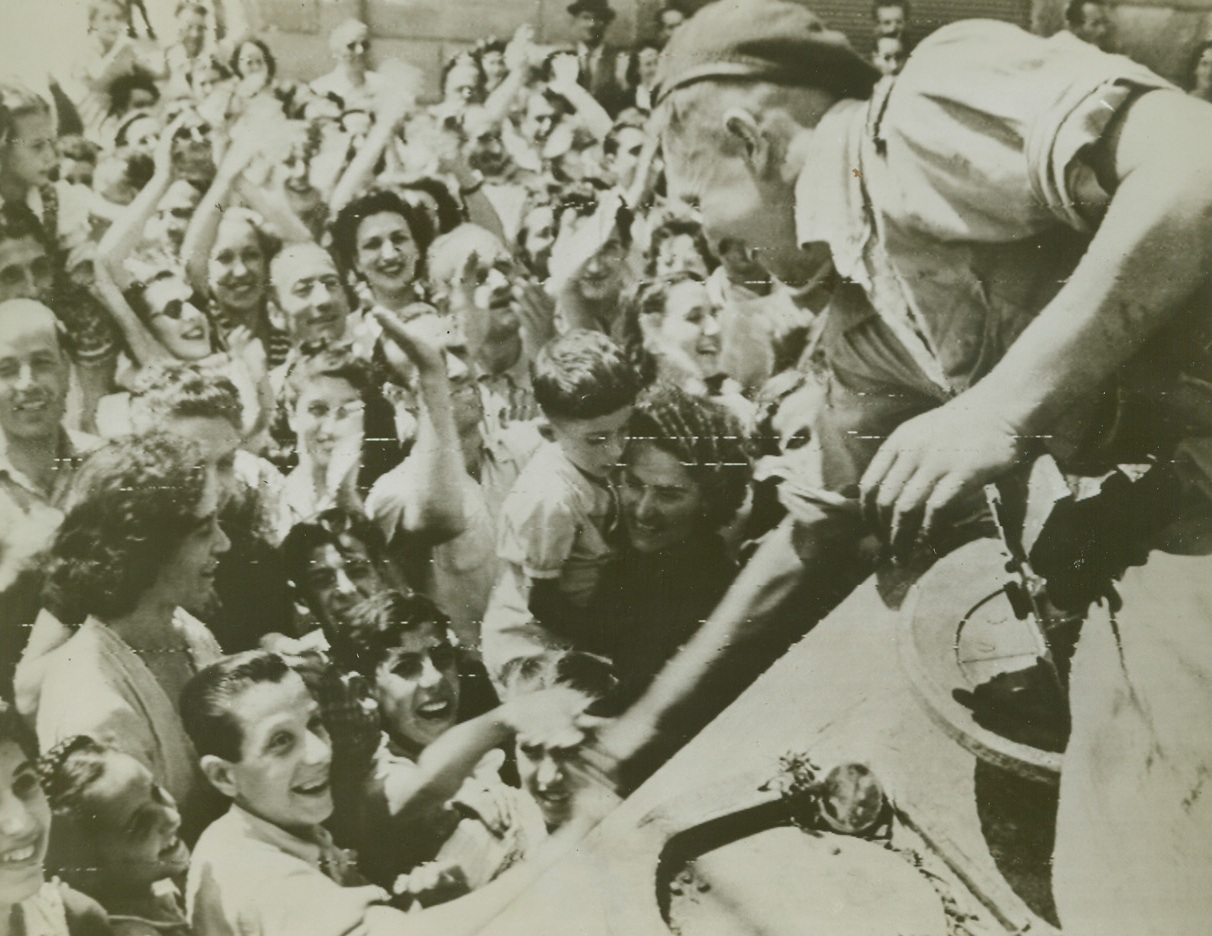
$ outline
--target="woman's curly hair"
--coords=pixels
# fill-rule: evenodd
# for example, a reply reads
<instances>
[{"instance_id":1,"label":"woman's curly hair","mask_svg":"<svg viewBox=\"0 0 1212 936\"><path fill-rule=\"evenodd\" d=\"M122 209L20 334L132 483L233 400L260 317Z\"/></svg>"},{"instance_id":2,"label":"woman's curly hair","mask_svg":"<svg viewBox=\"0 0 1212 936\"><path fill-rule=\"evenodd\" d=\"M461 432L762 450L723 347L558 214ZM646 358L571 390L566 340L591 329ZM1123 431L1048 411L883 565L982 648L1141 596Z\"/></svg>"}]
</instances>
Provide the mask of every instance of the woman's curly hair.
<instances>
[{"instance_id":1,"label":"woman's curly hair","mask_svg":"<svg viewBox=\"0 0 1212 936\"><path fill-rule=\"evenodd\" d=\"M642 279L626 289L620 299L621 314L617 317L611 336L623 349L639 375L644 386L651 386L656 382L658 375L658 364L656 358L645 346L641 319L646 315L653 314L664 315L669 295L673 288L687 282L704 283L703 278L695 272L682 270L661 276Z\"/></svg>"},{"instance_id":2,"label":"woman's curly hair","mask_svg":"<svg viewBox=\"0 0 1212 936\"><path fill-rule=\"evenodd\" d=\"M752 475L751 463L747 451L748 441L737 418L722 406L710 400L692 395L673 385L661 383L651 388L638 401L629 426L630 445L639 442L651 444L676 458L699 484L705 502L704 525L707 531L716 531L731 521L744 502Z\"/></svg>"},{"instance_id":3,"label":"woman's curly hair","mask_svg":"<svg viewBox=\"0 0 1212 936\"><path fill-rule=\"evenodd\" d=\"M107 748L88 735L74 735L60 741L40 758L38 770L42 785L55 816L64 819L88 818L83 809L84 794L104 773Z\"/></svg>"},{"instance_id":4,"label":"woman's curly hair","mask_svg":"<svg viewBox=\"0 0 1212 936\"><path fill-rule=\"evenodd\" d=\"M404 220L419 253L415 275L417 281L423 281L427 274L425 258L435 235L430 217L423 209L416 207L390 189L372 188L349 202L337 213L330 226L332 252L347 279L354 279L359 272L357 261L357 245L358 229L367 218L380 213L396 214Z\"/></svg>"},{"instance_id":5,"label":"woman's curly hair","mask_svg":"<svg viewBox=\"0 0 1212 936\"><path fill-rule=\"evenodd\" d=\"M73 480L66 507L66 515L50 550L43 602L66 623L79 625L88 614L107 620L130 612L157 578L165 561L197 524L196 510L204 494L207 476L200 450L189 440L159 432L113 441L91 454Z\"/></svg>"}]
</instances>

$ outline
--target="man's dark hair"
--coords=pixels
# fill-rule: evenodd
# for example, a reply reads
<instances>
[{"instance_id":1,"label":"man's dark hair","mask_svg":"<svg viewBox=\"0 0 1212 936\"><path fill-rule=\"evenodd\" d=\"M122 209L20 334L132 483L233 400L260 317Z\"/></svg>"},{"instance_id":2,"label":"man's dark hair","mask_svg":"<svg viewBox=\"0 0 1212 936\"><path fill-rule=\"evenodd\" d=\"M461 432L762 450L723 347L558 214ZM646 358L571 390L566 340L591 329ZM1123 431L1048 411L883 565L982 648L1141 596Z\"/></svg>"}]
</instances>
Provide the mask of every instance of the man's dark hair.
<instances>
[{"instance_id":1,"label":"man's dark hair","mask_svg":"<svg viewBox=\"0 0 1212 936\"><path fill-rule=\"evenodd\" d=\"M411 635L427 625L433 625L440 635L445 636L451 627L450 619L429 598L417 593L407 593L394 589L387 589L360 602L351 610L348 647L350 652L348 660L335 659L338 665L355 670L373 681L377 669L402 642L405 635Z\"/></svg>"},{"instance_id":2,"label":"man's dark hair","mask_svg":"<svg viewBox=\"0 0 1212 936\"><path fill-rule=\"evenodd\" d=\"M50 549L44 601L66 623L79 624L87 615L95 615L104 621L130 612L158 577L165 560L199 523L195 512L205 490L207 476L198 447L191 441L162 432L118 439L91 453L73 480L66 506L66 515Z\"/></svg>"},{"instance_id":3,"label":"man's dark hair","mask_svg":"<svg viewBox=\"0 0 1212 936\"><path fill-rule=\"evenodd\" d=\"M130 397L132 408L139 407L155 422L176 418L223 418L239 432L243 432L243 409L238 390L230 378L219 372L189 362L170 362L148 366L140 371L131 390Z\"/></svg>"},{"instance_id":4,"label":"man's dark hair","mask_svg":"<svg viewBox=\"0 0 1212 936\"><path fill-rule=\"evenodd\" d=\"M267 683L281 684L292 671L283 658L274 653L257 650L229 656L201 670L187 682L180 696L179 707L183 725L199 757L212 755L237 764L242 759L243 733L238 717L231 711L234 699L253 686Z\"/></svg>"},{"instance_id":5,"label":"man's dark hair","mask_svg":"<svg viewBox=\"0 0 1212 936\"><path fill-rule=\"evenodd\" d=\"M16 745L28 759L35 762L38 757L38 746L36 737L29 726L9 703L0 699L0 741L10 741Z\"/></svg>"},{"instance_id":6,"label":"man's dark hair","mask_svg":"<svg viewBox=\"0 0 1212 936\"><path fill-rule=\"evenodd\" d=\"M396 214L403 218L419 251L416 273L416 279L421 280L426 275L425 258L434 237L433 227L427 214L407 202L397 193L388 189L373 189L349 201L338 213L331 225L330 231L334 256L345 275L351 278L357 271L357 233L362 222L367 218L380 213Z\"/></svg>"},{"instance_id":7,"label":"man's dark hair","mask_svg":"<svg viewBox=\"0 0 1212 936\"><path fill-rule=\"evenodd\" d=\"M577 329L555 339L542 348L532 364L532 381L535 399L548 418L591 419L610 414L634 403L639 389L639 379L622 349L602 333L585 329Z\"/></svg>"},{"instance_id":8,"label":"man's dark hair","mask_svg":"<svg viewBox=\"0 0 1212 936\"><path fill-rule=\"evenodd\" d=\"M1090 5L1104 7L1107 5L1102 0L1069 0L1065 10L1065 19L1070 28L1081 27L1085 21L1085 6Z\"/></svg>"},{"instance_id":9,"label":"man's dark hair","mask_svg":"<svg viewBox=\"0 0 1212 936\"><path fill-rule=\"evenodd\" d=\"M141 90L150 93L153 97L153 102L158 102L160 98L160 91L153 78L145 72L138 70L117 77L110 86L108 92L110 103L110 114L125 114L129 108L133 92Z\"/></svg>"},{"instance_id":10,"label":"man's dark hair","mask_svg":"<svg viewBox=\"0 0 1212 936\"><path fill-rule=\"evenodd\" d=\"M188 12L196 13L209 18L209 13L206 5L196 0L181 0L176 5L174 12L174 17L180 17L183 13Z\"/></svg>"},{"instance_id":11,"label":"man's dark hair","mask_svg":"<svg viewBox=\"0 0 1212 936\"><path fill-rule=\"evenodd\" d=\"M306 521L294 525L281 544L286 576L306 603L309 591L306 578L313 552L329 544L344 555L348 548L341 542L343 536L362 543L373 563L383 562L386 545L382 532L373 522L363 516L336 508L331 508Z\"/></svg>"},{"instance_id":12,"label":"man's dark hair","mask_svg":"<svg viewBox=\"0 0 1212 936\"><path fill-rule=\"evenodd\" d=\"M911 11L909 0L873 0L871 7L871 14L873 19L878 19L878 9L894 7L899 8L903 11L906 21L910 19Z\"/></svg>"},{"instance_id":13,"label":"man's dark hair","mask_svg":"<svg viewBox=\"0 0 1212 936\"><path fill-rule=\"evenodd\" d=\"M21 205L6 203L0 206L0 242L33 238L47 251L48 256L53 256L53 246L47 243L46 232L38 222L36 216Z\"/></svg>"},{"instance_id":14,"label":"man's dark hair","mask_svg":"<svg viewBox=\"0 0 1212 936\"><path fill-rule=\"evenodd\" d=\"M60 136L56 142L56 148L61 159L71 159L75 161L88 163L95 166L102 147L92 141L78 134Z\"/></svg>"},{"instance_id":15,"label":"man's dark hair","mask_svg":"<svg viewBox=\"0 0 1212 936\"><path fill-rule=\"evenodd\" d=\"M245 39L234 46L229 61L230 70L234 75L243 78L239 63L240 52L245 45L254 45L261 50L267 67L268 80L272 81L276 74L276 60L267 43L256 37Z\"/></svg>"}]
</instances>

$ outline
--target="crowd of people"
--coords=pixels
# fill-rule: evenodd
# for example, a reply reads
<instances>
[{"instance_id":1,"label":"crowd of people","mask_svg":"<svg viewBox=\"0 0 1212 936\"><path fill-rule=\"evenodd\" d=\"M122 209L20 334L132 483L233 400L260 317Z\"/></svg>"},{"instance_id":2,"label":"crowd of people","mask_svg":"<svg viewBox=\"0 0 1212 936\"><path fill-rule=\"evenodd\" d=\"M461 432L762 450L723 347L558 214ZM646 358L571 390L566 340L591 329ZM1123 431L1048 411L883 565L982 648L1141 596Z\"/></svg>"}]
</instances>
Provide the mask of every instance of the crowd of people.
<instances>
[{"instance_id":1,"label":"crowd of people","mask_svg":"<svg viewBox=\"0 0 1212 936\"><path fill-rule=\"evenodd\" d=\"M368 26L349 19L329 34L333 70L308 84L281 76L271 41L229 34L209 2L181 0L174 37L150 37L137 2L89 0L86 45L72 72L0 81L0 934L475 933L627 791L667 759L883 560L955 545L990 518L979 486L1015 470L1049 438L1064 469L1086 475L1152 459L1184 465L1168 521L1201 520L1202 449L1209 427L1191 332L1168 327L1137 368L1151 325L1090 323L1090 310L1183 305L1201 276L1206 216L1184 185L1202 169L1150 164L1137 138L1170 119L1170 85L1107 48L1093 0L1070 9L1071 35L1045 41L1010 27L967 22L921 37L904 2L876 2L865 54L798 5L717 3L691 18L671 4L631 50L606 42L615 13L604 0L575 0L567 9L577 40L567 47L540 46L528 25L450 57L436 97L407 63L375 60ZM1089 416L1080 433L1056 430L1115 373L1120 410ZM1151 184L1159 211L1134 215L1159 241L1125 235L1136 189ZM1205 44L1195 50L1192 97L1210 96L1212 61ZM1184 99L1187 131L1212 134L1202 104ZM1168 715L1128 686L1150 732ZM1144 417L1131 405L1165 397L1167 418ZM1188 644L1186 667L1207 696L1199 654ZM1178 264L1157 260L1176 237L1190 255ZM1086 802L1106 789L1073 771ZM1168 759L1185 778L1202 754ZM1072 347L1109 349L1076 366ZM1131 791L1153 803L1149 777Z\"/></svg>"}]
</instances>

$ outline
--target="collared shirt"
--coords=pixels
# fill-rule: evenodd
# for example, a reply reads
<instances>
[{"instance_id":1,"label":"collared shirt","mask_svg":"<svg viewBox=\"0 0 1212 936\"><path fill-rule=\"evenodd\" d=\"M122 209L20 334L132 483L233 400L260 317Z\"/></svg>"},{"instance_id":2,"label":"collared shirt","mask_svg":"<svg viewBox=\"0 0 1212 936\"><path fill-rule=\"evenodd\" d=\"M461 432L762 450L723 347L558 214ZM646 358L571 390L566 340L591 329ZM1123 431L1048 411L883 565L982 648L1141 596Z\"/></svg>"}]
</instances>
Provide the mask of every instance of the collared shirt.
<instances>
[{"instance_id":1,"label":"collared shirt","mask_svg":"<svg viewBox=\"0 0 1212 936\"><path fill-rule=\"evenodd\" d=\"M30 557L47 547L63 519L62 507L73 478L88 451L100 444L100 440L90 435L61 429L53 482L49 491L41 487L16 468L9 460L3 438L0 433L0 526L7 555L0 573L0 587L6 587L9 575L19 567L18 557Z\"/></svg>"},{"instance_id":2,"label":"collared shirt","mask_svg":"<svg viewBox=\"0 0 1212 936\"><path fill-rule=\"evenodd\" d=\"M1166 81L1125 57L1108 55L1063 33L1045 40L1005 24L976 20L941 28L920 44L900 77L879 87L870 102L841 101L820 120L796 188L796 221L800 244L828 242L839 273L862 286L874 307L930 381L948 393L961 392L993 366L1033 316L1049 302L1081 256L1090 230L1109 200L1081 157L1136 88L1168 88Z\"/></svg>"},{"instance_id":3,"label":"collared shirt","mask_svg":"<svg viewBox=\"0 0 1212 936\"><path fill-rule=\"evenodd\" d=\"M361 884L347 856L338 850L326 830L315 826L305 840L233 804L225 815L210 825L199 839L193 851L186 887L187 913L196 936L343 936L360 927L359 932L405 932L406 916L393 909L379 905L389 897L381 888Z\"/></svg>"},{"instance_id":4,"label":"collared shirt","mask_svg":"<svg viewBox=\"0 0 1212 936\"><path fill-rule=\"evenodd\" d=\"M537 451L520 475L504 504L497 549L502 571L490 597L483 628L483 655L490 672L498 673L507 661L567 644L567 635L559 636L536 622L528 606L533 580L557 580L560 593L572 604L584 607L592 600L604 567L615 554L611 533L618 509L610 486L590 479L569 461L556 443L548 442Z\"/></svg>"},{"instance_id":5,"label":"collared shirt","mask_svg":"<svg viewBox=\"0 0 1212 936\"><path fill-rule=\"evenodd\" d=\"M0 433L0 491L23 507L32 500L50 506L60 506L63 502L73 477L89 452L99 446L102 440L92 435L68 429L61 428L55 458L55 473L50 491L42 488L11 464L7 454L7 444Z\"/></svg>"},{"instance_id":6,"label":"collared shirt","mask_svg":"<svg viewBox=\"0 0 1212 936\"><path fill-rule=\"evenodd\" d=\"M21 925L19 931L28 936L65 936L69 933L66 909L59 884L47 881L43 884L36 893L19 904Z\"/></svg>"}]
</instances>

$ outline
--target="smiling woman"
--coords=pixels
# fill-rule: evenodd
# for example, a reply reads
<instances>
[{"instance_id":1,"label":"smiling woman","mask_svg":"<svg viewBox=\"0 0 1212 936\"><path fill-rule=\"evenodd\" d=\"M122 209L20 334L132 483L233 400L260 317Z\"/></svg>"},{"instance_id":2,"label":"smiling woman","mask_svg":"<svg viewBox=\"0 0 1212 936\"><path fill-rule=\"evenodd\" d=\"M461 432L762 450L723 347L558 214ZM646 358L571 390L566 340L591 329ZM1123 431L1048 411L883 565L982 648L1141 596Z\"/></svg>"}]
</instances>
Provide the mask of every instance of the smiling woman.
<instances>
[{"instance_id":1,"label":"smiling woman","mask_svg":"<svg viewBox=\"0 0 1212 936\"><path fill-rule=\"evenodd\" d=\"M220 491L214 468L204 467L202 453L192 444L174 436L152 434L111 443L93 453L78 473L66 506L66 516L51 548L44 602L59 618L77 629L68 641L49 654L36 717L39 740L47 748L72 735L83 734L111 742L140 761L183 807L188 825L205 817L194 753L183 731L174 701L193 670L221 656L219 646L208 630L180 608L201 609L211 604L218 558L231 545L216 522Z\"/></svg>"},{"instance_id":2,"label":"smiling woman","mask_svg":"<svg viewBox=\"0 0 1212 936\"><path fill-rule=\"evenodd\" d=\"M622 459L620 497L626 542L617 562L607 570L590 609L597 622L588 649L612 659L620 685L611 698L611 707L625 708L701 625L728 588L737 571L719 531L735 517L745 499L751 474L744 438L736 420L720 406L666 385L641 398L628 428L629 441Z\"/></svg>"},{"instance_id":3,"label":"smiling woman","mask_svg":"<svg viewBox=\"0 0 1212 936\"><path fill-rule=\"evenodd\" d=\"M150 931L175 936L188 936L188 927L179 895L154 886L157 882L182 876L188 867L189 850L179 835L181 820L173 798L157 784L146 767L130 756L82 735L61 742L41 760L40 771L55 820L47 861L60 877L102 902L114 928L124 936Z\"/></svg>"},{"instance_id":4,"label":"smiling woman","mask_svg":"<svg viewBox=\"0 0 1212 936\"><path fill-rule=\"evenodd\" d=\"M56 936L109 933L103 910L92 900L60 883L45 881L43 863L51 830L51 811L41 787L36 767L36 744L28 729L12 709L0 702L0 917L10 928L7 932L38 933Z\"/></svg>"},{"instance_id":5,"label":"smiling woman","mask_svg":"<svg viewBox=\"0 0 1212 936\"><path fill-rule=\"evenodd\" d=\"M334 253L347 278L365 283L375 303L393 311L399 311L409 304L423 298L420 288L426 274L425 257L435 234L428 214L407 202L393 191L378 188L352 200L341 209L332 225L332 244Z\"/></svg>"}]
</instances>

